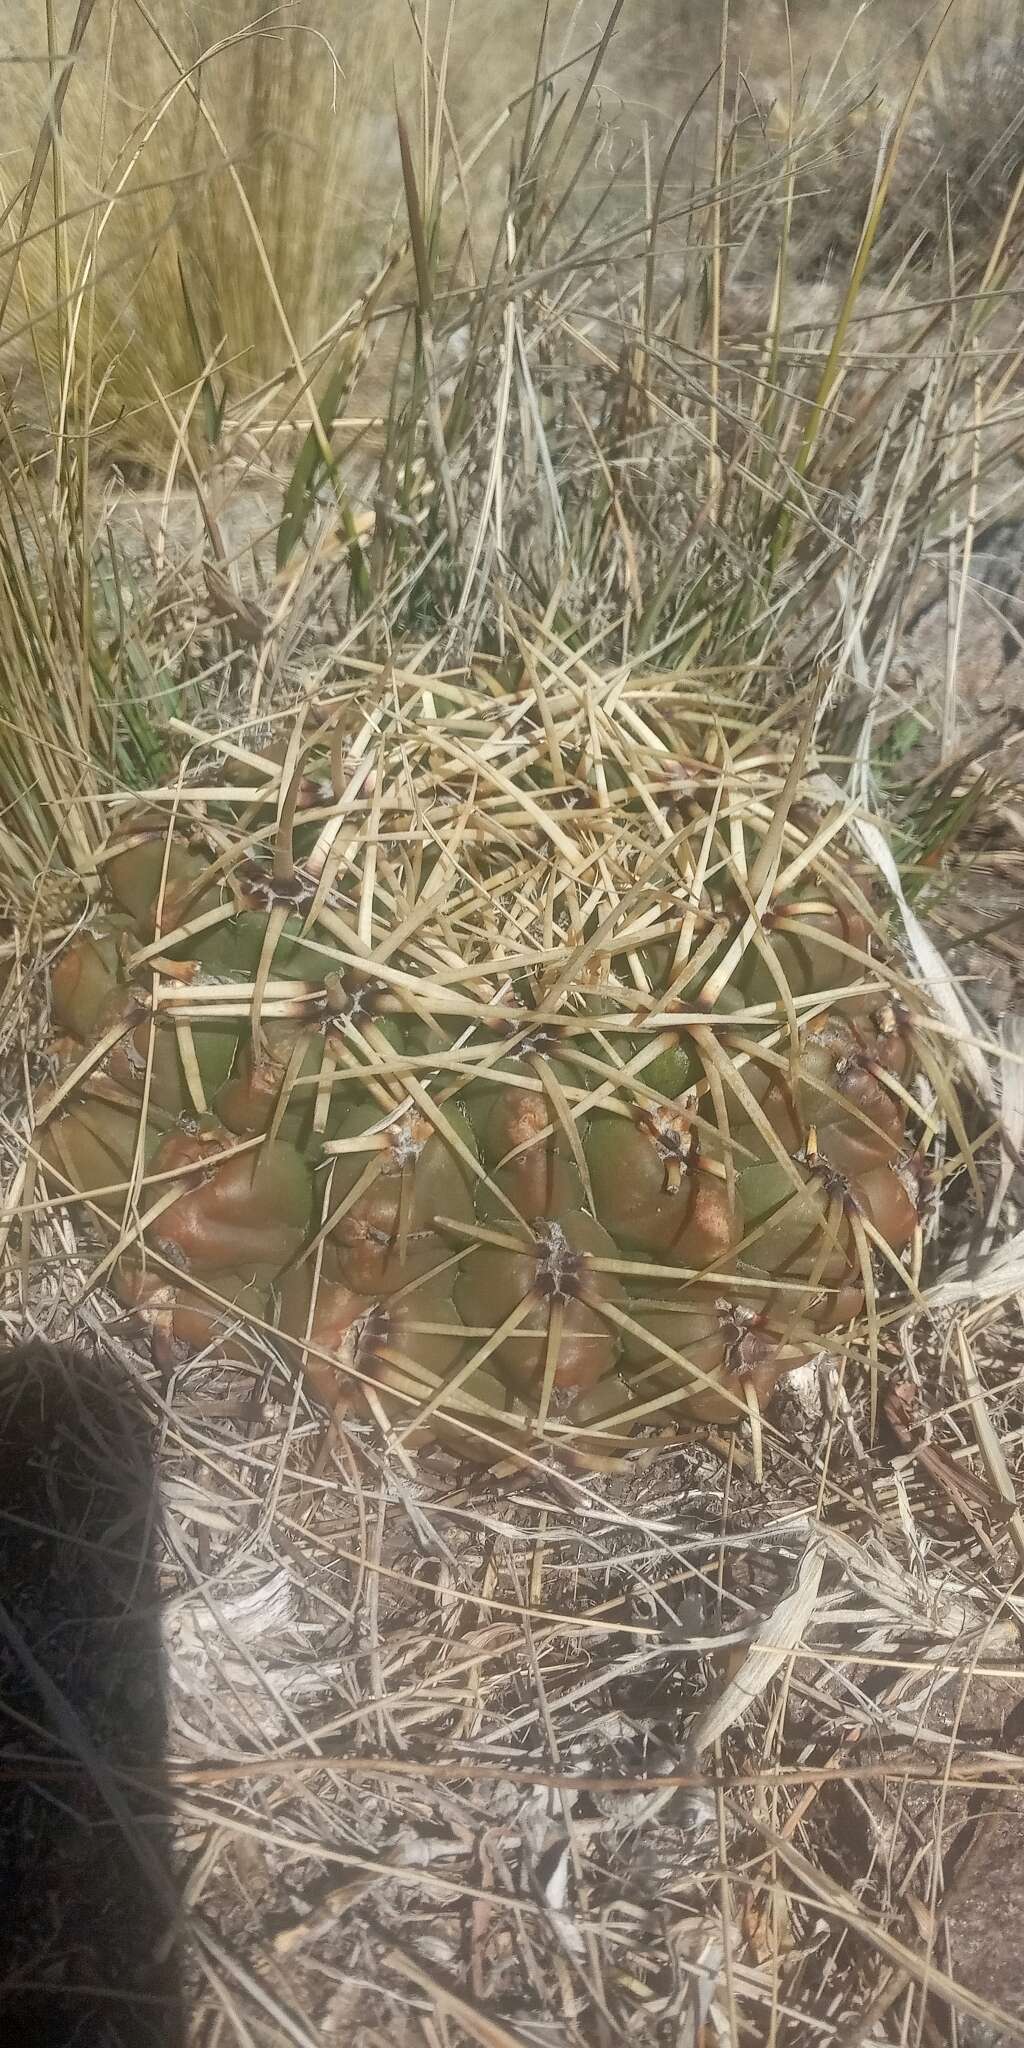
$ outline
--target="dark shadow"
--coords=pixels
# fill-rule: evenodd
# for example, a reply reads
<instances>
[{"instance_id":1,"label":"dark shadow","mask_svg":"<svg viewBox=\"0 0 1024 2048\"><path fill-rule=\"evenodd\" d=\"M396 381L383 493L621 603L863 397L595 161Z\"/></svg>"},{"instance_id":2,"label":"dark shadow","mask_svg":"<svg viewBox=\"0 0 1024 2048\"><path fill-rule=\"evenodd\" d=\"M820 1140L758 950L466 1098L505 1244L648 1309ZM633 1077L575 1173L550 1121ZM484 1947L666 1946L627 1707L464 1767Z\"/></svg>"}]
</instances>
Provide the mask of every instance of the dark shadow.
<instances>
[{"instance_id":1,"label":"dark shadow","mask_svg":"<svg viewBox=\"0 0 1024 2048\"><path fill-rule=\"evenodd\" d=\"M31 1350L0 1356L0 2041L41 2048L178 2048L183 2037L175 1944L175 1899L160 1778L165 1740L151 1428L130 1385L99 1357Z\"/></svg>"}]
</instances>

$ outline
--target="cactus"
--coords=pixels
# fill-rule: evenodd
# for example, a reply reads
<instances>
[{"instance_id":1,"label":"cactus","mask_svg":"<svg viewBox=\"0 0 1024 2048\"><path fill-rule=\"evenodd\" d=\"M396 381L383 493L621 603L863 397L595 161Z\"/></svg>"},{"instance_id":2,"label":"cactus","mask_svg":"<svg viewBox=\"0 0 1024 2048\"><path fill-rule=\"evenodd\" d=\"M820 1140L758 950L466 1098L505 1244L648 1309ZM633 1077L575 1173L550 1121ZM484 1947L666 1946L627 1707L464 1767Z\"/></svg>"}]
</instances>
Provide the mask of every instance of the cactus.
<instances>
[{"instance_id":1,"label":"cactus","mask_svg":"<svg viewBox=\"0 0 1024 2048\"><path fill-rule=\"evenodd\" d=\"M362 685L281 725L262 750L227 743L193 799L187 782L122 818L101 861L108 909L61 952L52 976L59 1079L36 1132L35 1155L51 1189L119 1238L113 1286L148 1323L161 1356L204 1345L238 1358L274 1340L334 1413L371 1414L409 1447L434 1440L473 1460L553 1445L584 1461L620 1452L638 1424L734 1420L767 1403L780 1377L859 1317L876 1268L897 1272L917 1232L920 1181L912 1085L922 1035L836 815L823 820L804 802L798 761L787 769L755 734L731 739L664 681L629 686L475 673L450 684L405 677L384 704Z\"/></svg>"}]
</instances>

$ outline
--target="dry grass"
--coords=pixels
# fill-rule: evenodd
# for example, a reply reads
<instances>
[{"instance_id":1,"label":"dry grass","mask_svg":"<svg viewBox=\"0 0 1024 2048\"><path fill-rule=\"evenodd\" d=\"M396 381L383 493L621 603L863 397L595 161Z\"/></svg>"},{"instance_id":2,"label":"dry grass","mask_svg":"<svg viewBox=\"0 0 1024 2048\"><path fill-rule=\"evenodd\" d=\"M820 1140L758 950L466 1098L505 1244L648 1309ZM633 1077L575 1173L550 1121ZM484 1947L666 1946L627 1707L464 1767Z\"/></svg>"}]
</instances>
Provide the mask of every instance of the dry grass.
<instances>
[{"instance_id":1,"label":"dry grass","mask_svg":"<svg viewBox=\"0 0 1024 2048\"><path fill-rule=\"evenodd\" d=\"M67 1720L4 1737L6 1779L33 1778L72 1813L88 1782L143 1865L159 1814L172 1815L191 2042L198 2048L599 2044L985 2044L1022 2039L1020 1977L999 1976L998 1932L1021 1835L1021 1085L1019 884L1024 815L1011 748L1021 672L1009 666L1002 717L983 724L973 672L979 610L1009 632L1013 579L994 567L991 521L1019 534L1020 229L1011 155L976 179L978 127L955 111L941 229L920 173L936 159L929 90L897 140L886 205L871 212L877 138L860 148L863 57L852 43L833 81L805 92L799 142L752 111L771 61L694 135L691 159L722 173L697 185L635 144L641 108L658 117L663 88L625 71L621 155L600 128L586 190L610 183L611 217L572 202L550 228L515 173L507 223L482 237L460 301L446 299L459 226L396 297L394 407L376 409L373 446L337 392L296 457L282 546L259 407L280 331L252 302L200 381L178 292L158 291L154 371L177 419L197 418L259 334L268 349L231 434L245 523L214 476L188 486L197 538L184 532L181 450L147 508L123 502L73 438L36 471L6 465L16 533L31 504L36 538L5 566L5 703L3 877L20 911L6 1016L8 1205L20 1189L25 1092L41 1086L42 969L58 936L24 917L46 866L87 876L113 797L151 782L169 707L205 734L388 662L431 670L526 645L580 686L652 671L778 719L822 680L814 800L855 805L868 859L894 844L907 970L968 1015L946 1023L971 1071L983 1219L939 1165L919 1297L884 1314L878 1428L860 1355L827 1354L790 1383L760 1434L702 1432L614 1480L539 1470L501 1486L396 1463L370 1427L327 1431L268 1349L262 1376L195 1360L161 1377L101 1292L79 1302L75 1241L59 1208L9 1274L8 1329L78 1344L66 1412L107 1473L127 1466L136 1512L107 1543L157 1560L167 1656L168 1754L101 1773ZM415 155L411 181L390 144L386 204L399 248L455 170ZM160 1515L99 1391L114 1372L151 1436ZM78 361L120 373L129 358L84 300ZM363 282L361 243L345 292L295 313L303 349L341 315ZM145 1982L105 2012L116 2041L142 2040ZM69 804L59 765L99 731L98 765ZM272 256L302 303L304 236ZM914 669L918 613L938 592L939 632ZM994 1930L978 1967L965 1942L972 1901ZM674 23L652 20L663 79L677 62ZM212 147L198 210L232 182ZM910 41L887 72L890 100L914 66ZM196 297L203 348L215 351L213 301ZM554 152L573 101L526 162ZM104 369L74 399L96 418ZM194 217L175 193L172 237Z\"/></svg>"},{"instance_id":2,"label":"dry grass","mask_svg":"<svg viewBox=\"0 0 1024 2048\"><path fill-rule=\"evenodd\" d=\"M531 86L544 4L525 0L503 16L473 0L420 21L403 0L310 0L257 12L243 0L173 1L152 11L142 0L98 0L81 8L35 0L18 17L14 60L0 70L6 141L0 196L10 252L3 263L7 373L25 417L49 436L66 426L120 460L162 467L183 430L202 461L210 461L229 419L262 395L274 411L294 402L309 363L338 358L338 340L366 314L364 299L383 263L393 291L408 269L387 262L402 191L395 106L413 120L426 77L437 78L472 176L474 215L494 220L500 215L509 130L506 109ZM571 9L561 0L549 13L549 59L563 91L573 74L566 60L595 41L573 30ZM449 142L442 125L416 139L425 165ZM465 231L445 216L449 243Z\"/></svg>"},{"instance_id":3,"label":"dry grass","mask_svg":"<svg viewBox=\"0 0 1024 2048\"><path fill-rule=\"evenodd\" d=\"M303 414L303 383L339 371L359 414L384 403L401 323L386 316L412 289L395 103L414 132L427 79L436 87L435 107L414 136L418 177L436 198L442 165L453 198L429 217L431 259L461 291L487 257L506 202L507 164L527 129L542 25L548 102L575 95L602 31L567 0L521 0L498 10L467 0L417 16L404 0L311 0L254 11L246 0L173 0L154 11L142 0L28 0L0 51L0 95L5 137L0 193L7 253L0 262L5 370L16 416L48 445L56 434L89 435L93 459L164 468L182 434L204 467L231 446L241 421L265 434L280 415ZM804 274L854 250L883 134L943 10L910 7L879 62L875 8L834 5L793 14L777 0L762 10L733 9L724 44L729 178L745 163L725 224L757 165L777 186L781 152L801 138L786 167L799 193L826 203L796 209L792 258ZM599 87L574 138L575 212L583 219L614 166L617 204L643 205L644 157L672 142L673 168L661 238L662 267L679 234L678 192L706 192L715 179L718 5L680 14L667 0L640 9L628 0L603 55ZM937 46L923 115L905 141L884 238L892 262L941 241L944 181L951 181L961 218L991 229L1008 200L1015 172L1020 46L1006 0L959 0ZM762 299L772 268L761 256L753 280Z\"/></svg>"}]
</instances>

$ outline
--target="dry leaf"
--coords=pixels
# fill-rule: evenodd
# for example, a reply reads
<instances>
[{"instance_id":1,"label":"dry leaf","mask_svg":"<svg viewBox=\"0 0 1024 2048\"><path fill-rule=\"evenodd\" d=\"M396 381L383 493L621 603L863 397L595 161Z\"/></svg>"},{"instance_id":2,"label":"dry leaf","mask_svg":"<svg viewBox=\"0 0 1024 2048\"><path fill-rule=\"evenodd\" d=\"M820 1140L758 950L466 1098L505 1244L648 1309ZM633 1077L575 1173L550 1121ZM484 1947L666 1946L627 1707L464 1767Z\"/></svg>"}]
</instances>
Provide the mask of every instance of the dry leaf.
<instances>
[{"instance_id":1,"label":"dry leaf","mask_svg":"<svg viewBox=\"0 0 1024 2048\"><path fill-rule=\"evenodd\" d=\"M826 1555L824 1546L816 1536L808 1544L801 1559L793 1588L762 1621L749 1645L736 1673L698 1718L689 1738L694 1756L713 1745L742 1718L800 1644L815 1608Z\"/></svg>"},{"instance_id":2,"label":"dry leaf","mask_svg":"<svg viewBox=\"0 0 1024 2048\"><path fill-rule=\"evenodd\" d=\"M962 1001L957 984L939 951L908 902L891 849L880 827L866 817L854 816L852 823L866 850L884 878L900 909L906 937L930 1001L956 1034L957 1051L981 1098L991 1105L995 1104L995 1084L984 1056L975 1043L975 1027Z\"/></svg>"}]
</instances>

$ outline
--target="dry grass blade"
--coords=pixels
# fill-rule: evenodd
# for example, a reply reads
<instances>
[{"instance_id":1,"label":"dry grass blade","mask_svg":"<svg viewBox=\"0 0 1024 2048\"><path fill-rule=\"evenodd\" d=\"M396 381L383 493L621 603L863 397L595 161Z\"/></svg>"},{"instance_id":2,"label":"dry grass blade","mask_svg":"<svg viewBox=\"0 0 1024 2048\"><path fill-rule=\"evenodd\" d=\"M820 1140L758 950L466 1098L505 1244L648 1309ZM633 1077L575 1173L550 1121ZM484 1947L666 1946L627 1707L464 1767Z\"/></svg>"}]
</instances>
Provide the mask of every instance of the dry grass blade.
<instances>
[{"instance_id":1,"label":"dry grass blade","mask_svg":"<svg viewBox=\"0 0 1024 2048\"><path fill-rule=\"evenodd\" d=\"M525 2037L482 2011L471 2001L452 1988L444 1985L418 1962L394 1948L386 1959L400 1975L417 1984L427 1992L436 2014L457 2020L472 2040L480 2044L480 2048L526 2048Z\"/></svg>"},{"instance_id":2,"label":"dry grass blade","mask_svg":"<svg viewBox=\"0 0 1024 2048\"><path fill-rule=\"evenodd\" d=\"M694 1755L699 1755L716 1744L742 1718L784 1665L796 1655L814 1616L826 1555L824 1546L812 1541L801 1559L792 1591L758 1625L756 1635L744 1654L742 1662L717 1699L702 1710L689 1733L689 1743Z\"/></svg>"}]
</instances>

